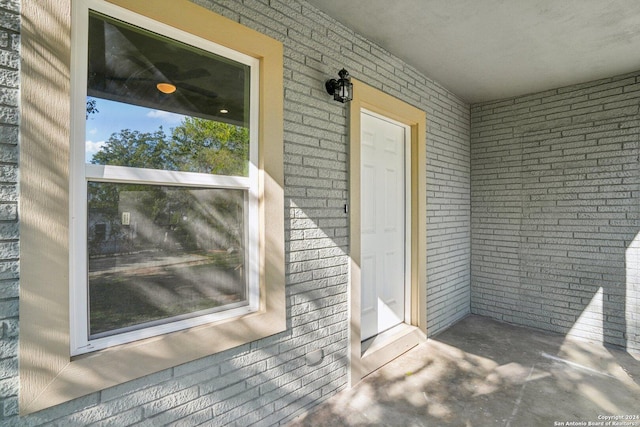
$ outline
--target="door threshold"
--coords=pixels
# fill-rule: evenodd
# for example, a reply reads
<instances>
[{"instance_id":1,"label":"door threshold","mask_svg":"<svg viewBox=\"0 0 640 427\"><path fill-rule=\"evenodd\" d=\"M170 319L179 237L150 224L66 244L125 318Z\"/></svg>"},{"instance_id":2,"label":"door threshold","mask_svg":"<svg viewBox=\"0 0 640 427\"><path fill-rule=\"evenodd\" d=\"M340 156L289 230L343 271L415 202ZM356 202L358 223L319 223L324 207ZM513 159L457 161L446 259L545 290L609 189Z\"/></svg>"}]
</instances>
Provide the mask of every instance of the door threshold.
<instances>
[{"instance_id":1,"label":"door threshold","mask_svg":"<svg viewBox=\"0 0 640 427\"><path fill-rule=\"evenodd\" d=\"M418 327L402 323L384 332L362 342L361 347L361 365L363 369L363 376L367 375L393 360L402 354L421 343L426 341L426 337Z\"/></svg>"}]
</instances>

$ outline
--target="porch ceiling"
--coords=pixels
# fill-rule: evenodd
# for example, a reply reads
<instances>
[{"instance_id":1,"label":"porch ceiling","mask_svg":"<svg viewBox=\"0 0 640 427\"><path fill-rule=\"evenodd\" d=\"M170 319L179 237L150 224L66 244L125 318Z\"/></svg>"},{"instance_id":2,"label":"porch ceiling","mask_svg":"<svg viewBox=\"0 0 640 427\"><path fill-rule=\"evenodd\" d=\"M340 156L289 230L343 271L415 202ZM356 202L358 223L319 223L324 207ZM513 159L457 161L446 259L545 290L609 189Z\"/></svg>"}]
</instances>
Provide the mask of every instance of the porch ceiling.
<instances>
[{"instance_id":1,"label":"porch ceiling","mask_svg":"<svg viewBox=\"0 0 640 427\"><path fill-rule=\"evenodd\" d=\"M393 2L386 0L307 0L313 5L402 59L468 102L473 103L520 95L611 76L640 69L640 2L635 0L400 0Z\"/></svg>"}]
</instances>

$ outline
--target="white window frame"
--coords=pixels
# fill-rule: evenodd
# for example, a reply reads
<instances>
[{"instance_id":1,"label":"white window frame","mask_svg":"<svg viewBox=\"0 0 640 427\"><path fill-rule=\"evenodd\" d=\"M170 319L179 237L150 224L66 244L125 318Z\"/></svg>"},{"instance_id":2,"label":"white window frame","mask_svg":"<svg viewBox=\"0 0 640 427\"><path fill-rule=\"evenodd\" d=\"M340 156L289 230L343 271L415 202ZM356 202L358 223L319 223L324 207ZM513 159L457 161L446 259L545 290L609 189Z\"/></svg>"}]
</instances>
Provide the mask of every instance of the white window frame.
<instances>
[{"instance_id":1,"label":"white window frame","mask_svg":"<svg viewBox=\"0 0 640 427\"><path fill-rule=\"evenodd\" d=\"M70 312L70 351L73 356L155 336L244 315L259 310L260 302L260 260L258 195L259 191L258 147L259 89L259 60L117 6L98 0L81 0L73 3L72 64L72 83L70 179L70 290L69 294ZM247 210L248 234L246 251L248 284L247 305L231 309L89 340L87 253L87 185L88 181L97 182L144 184L178 186L182 187L240 189L248 193ZM89 9L219 55L250 67L250 127L249 172L247 177L225 176L176 171L157 170L116 166L86 164L85 157L87 74L87 55Z\"/></svg>"}]
</instances>

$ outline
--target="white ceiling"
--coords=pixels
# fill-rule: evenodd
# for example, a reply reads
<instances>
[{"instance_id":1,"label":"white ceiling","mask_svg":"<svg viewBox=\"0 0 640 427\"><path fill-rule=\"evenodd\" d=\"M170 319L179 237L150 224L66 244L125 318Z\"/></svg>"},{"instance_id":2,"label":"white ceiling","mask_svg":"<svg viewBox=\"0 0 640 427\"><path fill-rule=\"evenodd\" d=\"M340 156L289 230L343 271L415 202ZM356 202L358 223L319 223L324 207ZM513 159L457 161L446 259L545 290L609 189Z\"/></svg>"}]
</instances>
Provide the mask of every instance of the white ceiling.
<instances>
[{"instance_id":1,"label":"white ceiling","mask_svg":"<svg viewBox=\"0 0 640 427\"><path fill-rule=\"evenodd\" d=\"M472 103L520 95L640 70L640 0L348 0L308 0L311 4L410 64L466 101Z\"/></svg>"}]
</instances>

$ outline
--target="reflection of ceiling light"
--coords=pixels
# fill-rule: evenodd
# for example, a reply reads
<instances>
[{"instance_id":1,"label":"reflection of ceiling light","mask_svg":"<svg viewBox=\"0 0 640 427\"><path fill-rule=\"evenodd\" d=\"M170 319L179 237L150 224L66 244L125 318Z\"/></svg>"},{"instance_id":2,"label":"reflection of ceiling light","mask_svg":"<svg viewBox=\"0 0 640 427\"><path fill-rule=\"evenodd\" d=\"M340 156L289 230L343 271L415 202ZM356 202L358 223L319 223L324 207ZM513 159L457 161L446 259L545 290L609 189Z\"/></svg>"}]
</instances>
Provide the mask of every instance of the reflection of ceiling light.
<instances>
[{"instance_id":1,"label":"reflection of ceiling light","mask_svg":"<svg viewBox=\"0 0 640 427\"><path fill-rule=\"evenodd\" d=\"M224 108L222 109L221 109L218 111L222 114L226 114L230 111L228 109Z\"/></svg>"},{"instance_id":2,"label":"reflection of ceiling light","mask_svg":"<svg viewBox=\"0 0 640 427\"><path fill-rule=\"evenodd\" d=\"M156 86L159 91L166 94L170 94L175 92L177 88L176 87L176 86L170 83L166 83L165 82L161 83L158 83Z\"/></svg>"}]
</instances>

